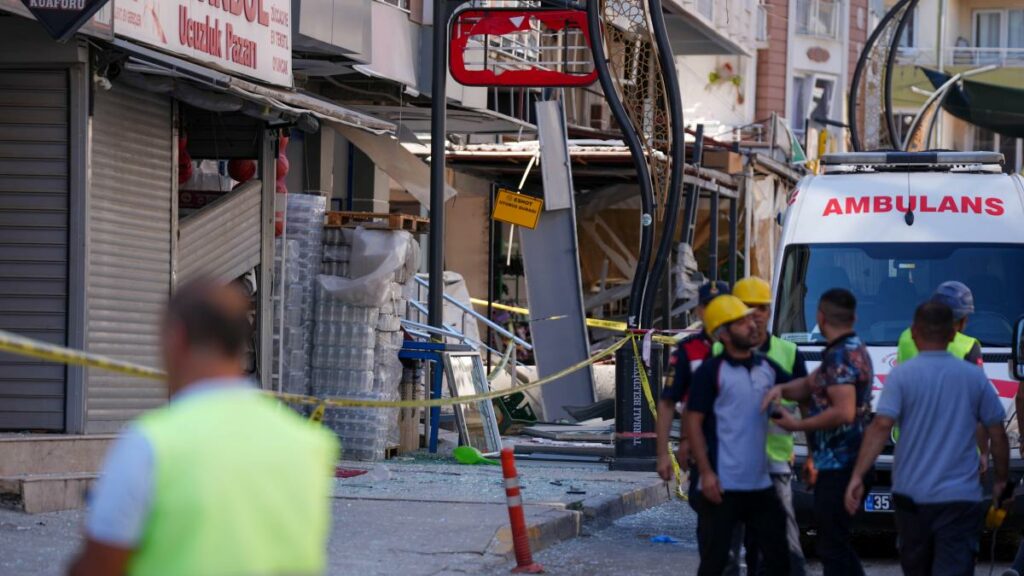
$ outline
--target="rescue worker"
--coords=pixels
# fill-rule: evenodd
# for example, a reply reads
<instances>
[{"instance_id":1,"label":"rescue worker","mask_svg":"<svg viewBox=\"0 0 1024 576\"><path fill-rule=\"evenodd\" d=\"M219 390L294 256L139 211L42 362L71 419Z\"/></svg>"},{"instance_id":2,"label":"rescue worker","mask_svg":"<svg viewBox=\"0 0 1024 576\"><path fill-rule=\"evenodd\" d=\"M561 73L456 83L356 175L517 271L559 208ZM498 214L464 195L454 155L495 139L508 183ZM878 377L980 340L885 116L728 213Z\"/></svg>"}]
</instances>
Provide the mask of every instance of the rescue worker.
<instances>
[{"instance_id":1,"label":"rescue worker","mask_svg":"<svg viewBox=\"0 0 1024 576\"><path fill-rule=\"evenodd\" d=\"M955 340L954 313L945 303L932 300L917 307L911 331L919 355L895 368L888 376L877 407L876 415L866 433L846 494L846 508L851 515L859 511L864 494L863 478L885 446L894 424L899 423L904 434L895 447L893 469L893 496L900 543L899 550L902 569L908 576L973 575L981 525L987 508L974 464L974 432L977 424L985 425L991 438L995 469L993 493L997 499L1008 482L1009 444L1003 425L1005 413L997 394L981 369L967 364L948 352L948 345Z\"/></svg>"},{"instance_id":2,"label":"rescue worker","mask_svg":"<svg viewBox=\"0 0 1024 576\"><path fill-rule=\"evenodd\" d=\"M673 419L676 413L682 415L693 371L697 369L703 361L711 355L713 343L702 328L699 332L682 340L671 357L671 363L675 368L673 384L662 391L658 404L657 427L657 472L662 479L669 481L674 473L669 452L669 438ZM694 326L702 327L706 307L717 295L728 293L728 285L720 281L703 283L698 290L698 302L694 312L699 322ZM689 458L685 431L681 426L679 446L677 450L677 461L680 466L686 466Z\"/></svg>"},{"instance_id":3,"label":"rescue worker","mask_svg":"<svg viewBox=\"0 0 1024 576\"><path fill-rule=\"evenodd\" d=\"M757 350L773 361L794 378L802 378L807 376L805 360L794 343L780 339L767 330L771 315L771 287L765 280L753 276L737 281L731 293L753 310L751 315L757 328L759 346ZM770 422L768 432L766 448L773 484L787 516L786 534L791 558L791 575L798 576L805 574L805 562L800 541L800 532L793 505L792 482L793 471L791 466L794 456L794 441L792 433ZM739 548L744 539L741 533L735 538L731 560L736 569L728 572L738 574ZM782 408L795 415L798 409L798 403L783 399L781 403ZM757 575L757 562L748 558L748 574ZM757 547L748 536L746 543L748 556ZM720 343L714 343L714 355L721 354L724 346Z\"/></svg>"},{"instance_id":4,"label":"rescue worker","mask_svg":"<svg viewBox=\"0 0 1024 576\"><path fill-rule=\"evenodd\" d=\"M808 439L818 473L814 489L814 515L817 532L817 546L825 576L863 575L864 571L852 545L850 536L851 518L845 511L844 497L859 450L870 409L873 368L867 348L854 331L856 319L856 298L846 289L830 289L820 297L817 313L817 323L829 343L823 352L821 367L812 374L770 391L765 398L765 409L772 408L772 418L781 428L792 431L815 431ZM787 410L777 409L775 401L782 398L800 402L810 400L807 418L795 419Z\"/></svg>"},{"instance_id":5,"label":"rescue worker","mask_svg":"<svg viewBox=\"0 0 1024 576\"><path fill-rule=\"evenodd\" d=\"M952 355L978 365L983 363L981 346L978 340L963 333L966 328L969 316L975 312L973 295L969 287L959 281L947 281L937 287L931 298L936 301L944 303L951 308L954 316L956 333L949 345L948 350ZM901 333L898 342L897 363L903 363L918 355L918 349L912 337L912 329L908 328Z\"/></svg>"},{"instance_id":6,"label":"rescue worker","mask_svg":"<svg viewBox=\"0 0 1024 576\"><path fill-rule=\"evenodd\" d=\"M244 352L249 339L248 302L239 288L199 281L183 285L170 299L163 322L162 341L170 404L141 416L118 438L107 457L85 521L85 546L70 569L70 575L285 575L322 574L326 565L326 546L330 524L330 499L338 446L336 438L323 428L304 419L274 399L261 393L242 372Z\"/></svg>"},{"instance_id":7,"label":"rescue worker","mask_svg":"<svg viewBox=\"0 0 1024 576\"><path fill-rule=\"evenodd\" d=\"M975 312L973 293L965 284L957 281L948 281L939 285L933 294L931 300L943 303L951 309L954 316L956 333L948 348L951 355L978 366L983 366L983 358L980 342L976 339L962 333L966 328L969 315ZM911 329L907 328L898 338L897 364L901 364L917 356L918 349L912 337ZM983 475L988 471L990 444L986 428L979 425L976 431L979 460L979 472ZM898 425L892 428L892 439L895 444L900 438L900 429Z\"/></svg>"},{"instance_id":8,"label":"rescue worker","mask_svg":"<svg viewBox=\"0 0 1024 576\"><path fill-rule=\"evenodd\" d=\"M698 491L693 496L693 504L697 510L700 553L699 576L720 576L727 567L734 532L740 524L751 532L757 544L768 576L788 576L790 560L786 538L786 514L772 485L766 451L768 419L761 409L763 399L772 387L789 380L789 375L771 360L757 353L758 329L751 315L752 310L733 295L723 295L712 300L705 313L705 331L724 345L724 353L704 361L693 376L685 420L692 455L699 473Z\"/></svg>"}]
</instances>

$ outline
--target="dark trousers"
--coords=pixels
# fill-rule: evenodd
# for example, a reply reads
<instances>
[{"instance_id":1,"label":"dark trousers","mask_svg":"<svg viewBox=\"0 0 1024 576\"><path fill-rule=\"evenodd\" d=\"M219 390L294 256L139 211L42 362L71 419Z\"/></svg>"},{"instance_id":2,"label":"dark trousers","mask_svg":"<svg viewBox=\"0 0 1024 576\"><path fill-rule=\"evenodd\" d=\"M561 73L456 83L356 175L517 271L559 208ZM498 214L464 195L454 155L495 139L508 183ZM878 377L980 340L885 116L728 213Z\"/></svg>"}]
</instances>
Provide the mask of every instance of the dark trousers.
<instances>
[{"instance_id":1,"label":"dark trousers","mask_svg":"<svg viewBox=\"0 0 1024 576\"><path fill-rule=\"evenodd\" d=\"M987 504L976 502L962 502L938 504L915 504L908 499L897 497L895 522L899 533L899 549L901 565L905 576L966 576L974 574L976 557Z\"/></svg>"},{"instance_id":2,"label":"dark trousers","mask_svg":"<svg viewBox=\"0 0 1024 576\"><path fill-rule=\"evenodd\" d=\"M701 559L698 576L721 576L727 567L734 534L737 526L743 524L758 544L767 576L788 576L790 562L786 537L786 516L773 488L757 491L728 491L724 494L722 503L717 505L709 502L701 496L697 501L699 542Z\"/></svg>"},{"instance_id":3,"label":"dark trousers","mask_svg":"<svg viewBox=\"0 0 1024 576\"><path fill-rule=\"evenodd\" d=\"M851 528L852 518L845 509L844 498L852 473L851 468L842 470L820 470L814 489L814 516L817 533L817 551L822 563L824 576L864 576L865 573L851 541Z\"/></svg>"}]
</instances>

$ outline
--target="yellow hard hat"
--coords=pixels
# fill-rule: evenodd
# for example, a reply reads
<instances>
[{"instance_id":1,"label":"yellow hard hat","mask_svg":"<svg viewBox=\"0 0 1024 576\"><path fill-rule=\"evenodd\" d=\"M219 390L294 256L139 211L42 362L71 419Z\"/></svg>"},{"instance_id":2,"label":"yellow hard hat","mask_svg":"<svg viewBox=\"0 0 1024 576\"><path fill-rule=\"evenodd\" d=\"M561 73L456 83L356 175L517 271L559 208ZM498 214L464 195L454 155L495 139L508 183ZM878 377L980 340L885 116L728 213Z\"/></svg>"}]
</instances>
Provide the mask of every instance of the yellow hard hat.
<instances>
[{"instance_id":1,"label":"yellow hard hat","mask_svg":"<svg viewBox=\"0 0 1024 576\"><path fill-rule=\"evenodd\" d=\"M771 289L769 283L758 277L751 276L738 281L733 287L732 294L738 298L744 303L751 306L766 305L771 303Z\"/></svg>"},{"instance_id":2,"label":"yellow hard hat","mask_svg":"<svg viewBox=\"0 0 1024 576\"><path fill-rule=\"evenodd\" d=\"M707 333L711 335L720 327L726 324L733 322L749 315L753 311L738 298L732 295L721 295L712 300L708 305L704 314L704 326Z\"/></svg>"}]
</instances>

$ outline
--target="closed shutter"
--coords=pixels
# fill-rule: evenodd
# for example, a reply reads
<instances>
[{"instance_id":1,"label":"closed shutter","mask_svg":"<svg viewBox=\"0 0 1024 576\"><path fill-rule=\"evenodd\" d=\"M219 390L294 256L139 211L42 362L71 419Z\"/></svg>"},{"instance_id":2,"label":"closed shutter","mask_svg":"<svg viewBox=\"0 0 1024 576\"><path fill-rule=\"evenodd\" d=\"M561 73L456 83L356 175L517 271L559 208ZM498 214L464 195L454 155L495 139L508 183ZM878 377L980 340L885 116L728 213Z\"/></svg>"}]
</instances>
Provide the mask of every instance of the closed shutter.
<instances>
[{"instance_id":1,"label":"closed shutter","mask_svg":"<svg viewBox=\"0 0 1024 576\"><path fill-rule=\"evenodd\" d=\"M180 284L197 277L205 277L217 280L230 281L240 276L260 263L261 245L261 201L262 185L260 181L250 181L241 185L227 196L180 221L176 283Z\"/></svg>"},{"instance_id":2,"label":"closed shutter","mask_svg":"<svg viewBox=\"0 0 1024 576\"><path fill-rule=\"evenodd\" d=\"M88 204L87 343L88 351L149 366L159 366L159 332L162 312L171 288L172 174L172 110L169 98L115 84L110 91L95 90L91 156L92 176ZM114 432L143 411L159 406L167 399L163 382L92 369L87 371L87 433Z\"/></svg>"},{"instance_id":3,"label":"closed shutter","mask_svg":"<svg viewBox=\"0 0 1024 576\"><path fill-rule=\"evenodd\" d=\"M34 71L0 70L0 329L59 345L67 343L69 167L68 162L68 80L66 71ZM66 369L61 365L0 353L0 430L39 430L60 431L64 429Z\"/></svg>"}]
</instances>

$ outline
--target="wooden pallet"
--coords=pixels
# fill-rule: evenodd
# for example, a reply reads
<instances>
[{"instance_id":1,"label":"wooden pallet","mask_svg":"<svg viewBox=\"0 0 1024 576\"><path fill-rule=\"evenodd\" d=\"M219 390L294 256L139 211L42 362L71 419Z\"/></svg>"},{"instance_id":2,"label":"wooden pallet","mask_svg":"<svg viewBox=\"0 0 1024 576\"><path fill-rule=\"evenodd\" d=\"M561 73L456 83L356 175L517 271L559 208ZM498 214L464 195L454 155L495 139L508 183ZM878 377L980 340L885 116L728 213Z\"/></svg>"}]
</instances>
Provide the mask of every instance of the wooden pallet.
<instances>
[{"instance_id":1,"label":"wooden pallet","mask_svg":"<svg viewBox=\"0 0 1024 576\"><path fill-rule=\"evenodd\" d=\"M360 226L370 229L403 230L416 234L427 233L429 229L429 219L400 213L377 213L342 211L328 211L326 215L325 226L330 228L353 227Z\"/></svg>"},{"instance_id":2,"label":"wooden pallet","mask_svg":"<svg viewBox=\"0 0 1024 576\"><path fill-rule=\"evenodd\" d=\"M392 445L385 448L385 459L388 460L392 459L396 457L400 454L400 446L396 445Z\"/></svg>"}]
</instances>

